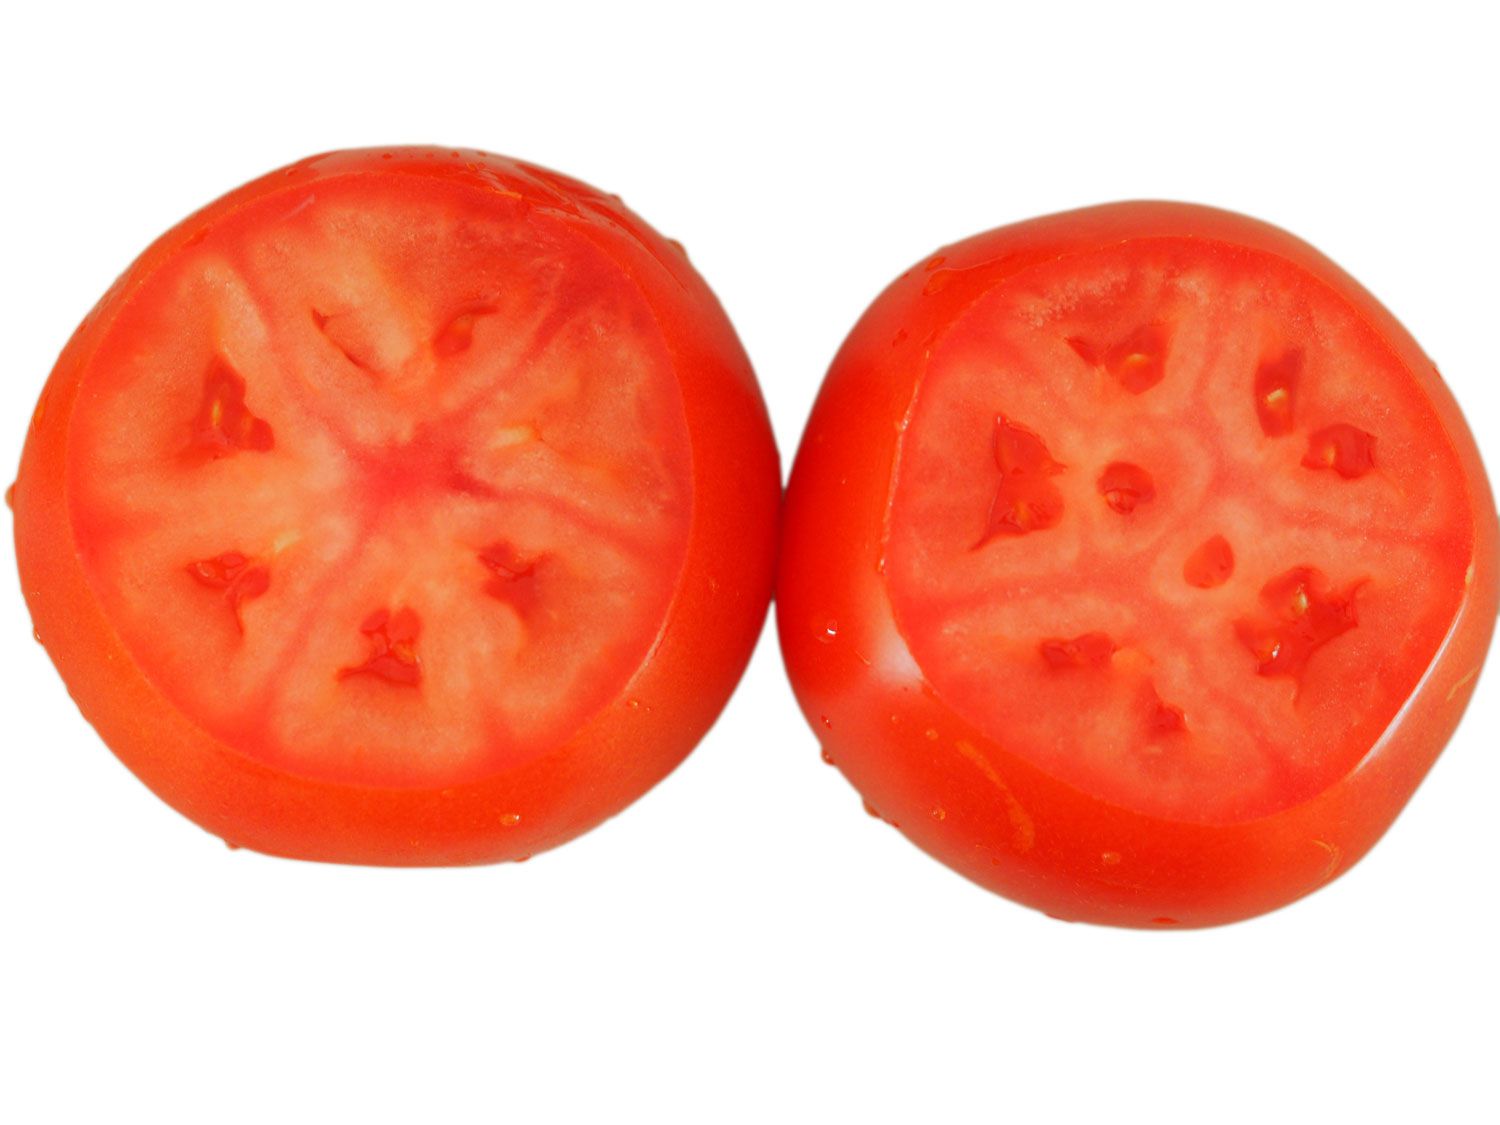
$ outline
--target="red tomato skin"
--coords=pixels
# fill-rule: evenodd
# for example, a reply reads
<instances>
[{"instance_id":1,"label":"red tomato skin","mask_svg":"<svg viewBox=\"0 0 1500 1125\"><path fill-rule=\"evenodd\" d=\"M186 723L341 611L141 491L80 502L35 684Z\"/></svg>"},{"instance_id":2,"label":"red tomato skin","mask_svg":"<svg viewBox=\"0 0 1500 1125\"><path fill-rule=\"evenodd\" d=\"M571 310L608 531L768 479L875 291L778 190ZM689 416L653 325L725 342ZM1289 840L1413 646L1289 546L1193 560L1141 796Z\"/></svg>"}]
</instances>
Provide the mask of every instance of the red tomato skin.
<instances>
[{"instance_id":1,"label":"red tomato skin","mask_svg":"<svg viewBox=\"0 0 1500 1125\"><path fill-rule=\"evenodd\" d=\"M1311 246L1282 230L1231 212L1170 202L1128 202L1048 216L984 233L944 249L897 279L870 306L834 358L801 441L786 494L776 613L780 642L796 696L823 749L873 809L926 852L983 887L1063 920L1141 928L1206 927L1241 920L1278 908L1323 886L1366 854L1402 809L1452 734L1474 689L1497 614L1497 524L1494 500L1469 428L1435 367L1397 320L1352 278ZM960 720L928 684L897 627L881 566L894 460L927 350L953 318L990 287L1028 266L1139 236L1201 239L1260 249L1289 260L1344 295L1392 348L1433 401L1465 473L1476 536L1471 581L1446 643L1384 737L1346 775L1311 799L1255 821L1217 825L1179 822L1145 815L1081 792L1004 749L1003 739Z\"/></svg>"},{"instance_id":2,"label":"red tomato skin","mask_svg":"<svg viewBox=\"0 0 1500 1125\"><path fill-rule=\"evenodd\" d=\"M22 586L37 633L83 714L128 768L170 806L230 844L278 856L342 863L399 866L465 865L524 859L585 832L632 803L679 764L712 724L740 678L765 619L773 583L780 495L779 461L762 396L748 358L715 296L682 252L613 197L557 173L482 151L409 147L339 151L311 157L250 182L203 208L160 237L133 263L87 315L58 358L32 418L14 491L15 535ZM172 704L138 668L88 586L68 513L66 472L69 424L84 371L111 323L145 278L216 220L266 193L370 172L408 174L416 191L426 179L493 191L499 205L544 208L604 250L639 287L660 325L678 377L689 434L694 482L692 522L681 579L651 653L616 699L564 744L526 765L471 783L441 788L361 787L306 778L268 767L210 735Z\"/></svg>"}]
</instances>

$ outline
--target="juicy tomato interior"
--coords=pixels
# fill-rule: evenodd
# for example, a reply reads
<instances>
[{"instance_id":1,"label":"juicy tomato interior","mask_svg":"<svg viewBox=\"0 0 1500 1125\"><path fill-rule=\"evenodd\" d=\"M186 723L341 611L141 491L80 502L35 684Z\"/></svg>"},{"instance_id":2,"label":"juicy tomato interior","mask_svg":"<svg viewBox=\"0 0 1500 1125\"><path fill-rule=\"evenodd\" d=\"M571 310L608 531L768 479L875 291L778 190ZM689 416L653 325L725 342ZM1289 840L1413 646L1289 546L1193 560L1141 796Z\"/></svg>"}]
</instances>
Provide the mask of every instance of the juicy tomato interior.
<instances>
[{"instance_id":1,"label":"juicy tomato interior","mask_svg":"<svg viewBox=\"0 0 1500 1125\"><path fill-rule=\"evenodd\" d=\"M903 429L888 520L884 572L898 624L931 687L960 715L1042 769L1092 796L1152 815L1205 824L1250 820L1299 803L1353 768L1379 739L1437 654L1463 600L1474 533L1461 465L1426 394L1344 297L1293 264L1265 252L1195 239L1154 238L1074 254L1022 271L985 293L936 340Z\"/></svg>"},{"instance_id":2,"label":"juicy tomato interior","mask_svg":"<svg viewBox=\"0 0 1500 1125\"><path fill-rule=\"evenodd\" d=\"M84 372L69 445L68 507L92 588L137 664L185 714L246 755L284 771L348 783L398 785L469 779L534 758L565 739L618 694L653 646L684 563L693 493L683 404L660 331L635 283L586 238L523 206L512 211L469 186L366 173L263 195L202 231L128 298Z\"/></svg>"}]
</instances>

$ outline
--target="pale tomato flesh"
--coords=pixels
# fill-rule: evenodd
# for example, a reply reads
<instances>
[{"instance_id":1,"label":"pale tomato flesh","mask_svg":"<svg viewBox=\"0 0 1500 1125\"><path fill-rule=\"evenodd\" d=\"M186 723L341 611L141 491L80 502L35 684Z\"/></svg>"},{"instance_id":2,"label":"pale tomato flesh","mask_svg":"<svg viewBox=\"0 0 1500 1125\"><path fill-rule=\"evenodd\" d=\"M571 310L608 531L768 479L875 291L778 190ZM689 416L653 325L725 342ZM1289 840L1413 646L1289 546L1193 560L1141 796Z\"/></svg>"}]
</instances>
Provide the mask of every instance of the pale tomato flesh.
<instances>
[{"instance_id":1,"label":"pale tomato flesh","mask_svg":"<svg viewBox=\"0 0 1500 1125\"><path fill-rule=\"evenodd\" d=\"M1374 747L1434 660L1466 594L1474 534L1462 467L1427 394L1348 300L1304 270L1260 249L1161 237L1088 250L1037 264L988 289L935 338L901 429L882 563L896 622L925 678L954 711L1016 755L1091 796L1152 816L1211 825L1261 818L1310 798L1347 773ZM926 290L937 294L961 272L928 262Z\"/></svg>"},{"instance_id":2,"label":"pale tomato flesh","mask_svg":"<svg viewBox=\"0 0 1500 1125\"><path fill-rule=\"evenodd\" d=\"M468 185L438 182L414 193L398 177L371 172L261 195L221 218L139 284L90 358L70 425L67 504L90 585L140 670L186 715L242 754L285 773L361 785L451 784L530 761L565 740L619 694L653 647L685 562L693 497L689 440L677 378L656 322L637 285L591 241L525 207L509 212Z\"/></svg>"}]
</instances>

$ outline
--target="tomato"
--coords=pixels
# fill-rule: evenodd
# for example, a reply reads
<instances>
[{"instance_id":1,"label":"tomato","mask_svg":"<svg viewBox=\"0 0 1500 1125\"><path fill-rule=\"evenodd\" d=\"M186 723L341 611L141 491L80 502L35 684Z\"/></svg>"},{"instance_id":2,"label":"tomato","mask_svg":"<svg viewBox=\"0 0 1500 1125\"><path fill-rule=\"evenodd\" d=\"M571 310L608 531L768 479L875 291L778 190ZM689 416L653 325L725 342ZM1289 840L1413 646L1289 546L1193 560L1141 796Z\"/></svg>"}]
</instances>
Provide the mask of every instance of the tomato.
<instances>
[{"instance_id":1,"label":"tomato","mask_svg":"<svg viewBox=\"0 0 1500 1125\"><path fill-rule=\"evenodd\" d=\"M787 495L776 614L785 658L798 697L825 750L870 805L920 847L979 884L1060 918L1140 927L1217 925L1273 909L1321 886L1362 857L1401 809L1454 729L1476 681L1496 617L1496 512L1474 443L1447 388L1409 335L1362 287L1312 248L1278 229L1227 212L1165 203L1126 203L1061 214L986 233L948 248L892 283L857 324L832 365L801 443Z\"/></svg>"},{"instance_id":2,"label":"tomato","mask_svg":"<svg viewBox=\"0 0 1500 1125\"><path fill-rule=\"evenodd\" d=\"M458 864L520 858L565 841L627 805L672 769L707 729L740 676L769 604L780 493L776 450L751 366L716 300L680 250L610 196L547 170L485 153L409 148L331 153L276 171L214 202L151 245L88 316L62 354L36 409L14 494L22 582L37 631L83 713L128 767L172 806L231 843L289 857L376 864Z\"/></svg>"}]
</instances>

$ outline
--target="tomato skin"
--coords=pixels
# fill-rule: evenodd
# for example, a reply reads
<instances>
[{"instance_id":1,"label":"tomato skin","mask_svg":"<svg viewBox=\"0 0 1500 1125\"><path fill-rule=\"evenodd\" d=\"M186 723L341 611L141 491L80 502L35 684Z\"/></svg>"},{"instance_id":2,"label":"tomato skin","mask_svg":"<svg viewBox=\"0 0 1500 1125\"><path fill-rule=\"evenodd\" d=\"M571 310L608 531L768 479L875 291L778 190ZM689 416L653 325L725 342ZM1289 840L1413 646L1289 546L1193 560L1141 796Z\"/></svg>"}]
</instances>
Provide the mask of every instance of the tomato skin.
<instances>
[{"instance_id":1,"label":"tomato skin","mask_svg":"<svg viewBox=\"0 0 1500 1125\"><path fill-rule=\"evenodd\" d=\"M787 494L777 595L777 629L795 693L824 750L873 809L931 855L984 887L1061 919L1137 927L1210 927L1278 908L1322 886L1362 857L1395 818L1449 739L1469 699L1495 623L1497 604L1497 525L1493 498L1469 430L1436 369L1398 322L1349 276L1311 247L1283 231L1232 213L1183 204L1144 202L1107 205L1033 220L969 238L905 273L878 297L852 331L831 366L798 449ZM1221 824L1187 823L1146 815L1083 793L1005 749L1002 733L982 731L961 719L928 683L897 626L882 568L895 461L925 358L947 325L989 288L1029 266L1135 237L1204 239L1262 250L1291 262L1342 294L1389 345L1430 397L1463 468L1475 530L1471 579L1447 641L1385 736L1354 768L1309 800L1256 820Z\"/></svg>"},{"instance_id":2,"label":"tomato skin","mask_svg":"<svg viewBox=\"0 0 1500 1125\"><path fill-rule=\"evenodd\" d=\"M152 790L183 814L233 845L293 858L380 865L456 865L520 859L567 841L621 810L674 769L709 728L744 670L770 601L780 498L778 458L762 397L748 360L720 304L680 250L611 196L554 173L480 151L396 148L343 151L305 159L246 184L186 219L147 248L85 318L62 353L44 389L30 427L14 494L16 541L21 581L37 632L84 715L120 759ZM209 734L170 702L137 667L88 584L68 512L67 480L70 422L84 371L116 315L150 274L220 218L267 193L368 172L409 175L416 192L424 181L447 181L550 212L601 248L637 286L657 319L677 373L689 434L694 482L692 521L682 576L650 654L618 697L564 744L523 766L452 787L386 787L331 783L269 768Z\"/></svg>"}]
</instances>

